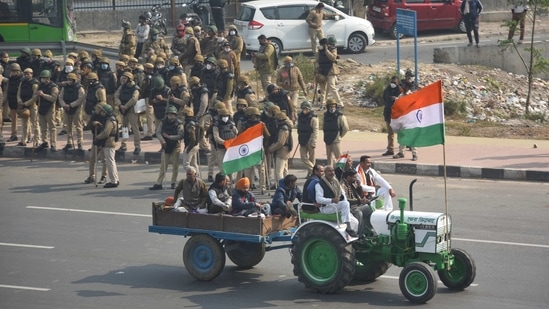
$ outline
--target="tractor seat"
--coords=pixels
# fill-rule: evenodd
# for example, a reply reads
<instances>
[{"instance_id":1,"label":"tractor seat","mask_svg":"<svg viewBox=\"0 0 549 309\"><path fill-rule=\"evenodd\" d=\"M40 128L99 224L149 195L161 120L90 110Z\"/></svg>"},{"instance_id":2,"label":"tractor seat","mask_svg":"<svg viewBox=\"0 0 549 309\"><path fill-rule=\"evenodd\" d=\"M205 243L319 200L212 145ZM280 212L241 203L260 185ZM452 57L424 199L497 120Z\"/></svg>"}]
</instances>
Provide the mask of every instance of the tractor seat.
<instances>
[{"instance_id":1,"label":"tractor seat","mask_svg":"<svg viewBox=\"0 0 549 309\"><path fill-rule=\"evenodd\" d=\"M321 213L312 213L301 211L300 210L300 215L301 219L323 220L327 221L331 221L338 222L338 218L341 218L341 213L331 213L327 214Z\"/></svg>"}]
</instances>

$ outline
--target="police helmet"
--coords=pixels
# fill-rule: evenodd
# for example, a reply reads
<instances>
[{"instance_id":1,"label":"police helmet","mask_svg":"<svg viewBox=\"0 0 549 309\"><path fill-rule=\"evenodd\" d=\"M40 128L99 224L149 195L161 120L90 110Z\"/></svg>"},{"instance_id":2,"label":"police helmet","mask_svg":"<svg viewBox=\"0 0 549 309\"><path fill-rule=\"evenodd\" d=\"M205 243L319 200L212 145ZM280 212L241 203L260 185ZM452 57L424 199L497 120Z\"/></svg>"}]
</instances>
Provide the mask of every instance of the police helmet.
<instances>
[{"instance_id":1,"label":"police helmet","mask_svg":"<svg viewBox=\"0 0 549 309\"><path fill-rule=\"evenodd\" d=\"M41 71L41 72L39 76L41 78L51 78L51 72L48 70L45 70Z\"/></svg>"},{"instance_id":2,"label":"police helmet","mask_svg":"<svg viewBox=\"0 0 549 309\"><path fill-rule=\"evenodd\" d=\"M178 112L176 107L172 105L171 105L167 108L166 113L167 114L173 114L177 115Z\"/></svg>"}]
</instances>

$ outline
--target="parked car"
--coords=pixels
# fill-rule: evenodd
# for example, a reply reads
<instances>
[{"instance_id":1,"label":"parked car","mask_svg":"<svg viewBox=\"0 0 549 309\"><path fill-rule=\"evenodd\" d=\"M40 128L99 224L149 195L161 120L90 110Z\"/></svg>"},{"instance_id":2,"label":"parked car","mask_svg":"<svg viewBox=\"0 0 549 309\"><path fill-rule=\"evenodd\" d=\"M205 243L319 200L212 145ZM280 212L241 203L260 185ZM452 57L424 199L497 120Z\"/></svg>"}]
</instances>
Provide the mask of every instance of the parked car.
<instances>
[{"instance_id":1,"label":"parked car","mask_svg":"<svg viewBox=\"0 0 549 309\"><path fill-rule=\"evenodd\" d=\"M309 0L281 0L275 1L264 0L242 3L237 17L233 20L246 44L246 48L249 53L259 50L258 36L264 34L275 46L278 53L299 52L311 51L311 44L308 32L308 26L305 20L309 12L317 5L319 1ZM329 5L325 5L324 10L327 14L336 14L339 18L324 21L323 29L326 36L334 36L337 40L337 47L344 48L353 53L362 53L366 47L374 44L374 28L370 22L361 18L350 16Z\"/></svg>"},{"instance_id":2,"label":"parked car","mask_svg":"<svg viewBox=\"0 0 549 309\"><path fill-rule=\"evenodd\" d=\"M417 21L417 31L453 29L457 31L465 32L465 26L460 11L462 0L374 0L372 5L368 6L367 18L373 25L377 29L390 34L393 38L397 39L396 22L396 11L398 8L416 11Z\"/></svg>"}]
</instances>

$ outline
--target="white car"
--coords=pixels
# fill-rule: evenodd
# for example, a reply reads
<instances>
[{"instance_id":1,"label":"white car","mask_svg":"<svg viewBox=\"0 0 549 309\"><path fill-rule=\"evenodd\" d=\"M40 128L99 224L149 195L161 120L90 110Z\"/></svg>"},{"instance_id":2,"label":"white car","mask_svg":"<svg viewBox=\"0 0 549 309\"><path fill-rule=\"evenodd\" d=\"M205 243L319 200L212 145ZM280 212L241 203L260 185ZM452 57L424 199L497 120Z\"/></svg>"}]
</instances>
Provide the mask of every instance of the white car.
<instances>
[{"instance_id":1,"label":"white car","mask_svg":"<svg viewBox=\"0 0 549 309\"><path fill-rule=\"evenodd\" d=\"M309 12L317 5L319 1L309 0L262 0L242 3L234 22L245 42L247 51L254 52L259 49L258 35L264 34L275 46L278 53L301 52L311 52L311 44L308 32L308 26L305 20ZM323 29L326 37L334 36L337 40L337 47L344 48L353 53L362 53L366 47L375 44L375 32L371 23L367 20L361 18L350 16L329 5L325 5L324 10L326 14L336 14L336 18L323 21Z\"/></svg>"}]
</instances>

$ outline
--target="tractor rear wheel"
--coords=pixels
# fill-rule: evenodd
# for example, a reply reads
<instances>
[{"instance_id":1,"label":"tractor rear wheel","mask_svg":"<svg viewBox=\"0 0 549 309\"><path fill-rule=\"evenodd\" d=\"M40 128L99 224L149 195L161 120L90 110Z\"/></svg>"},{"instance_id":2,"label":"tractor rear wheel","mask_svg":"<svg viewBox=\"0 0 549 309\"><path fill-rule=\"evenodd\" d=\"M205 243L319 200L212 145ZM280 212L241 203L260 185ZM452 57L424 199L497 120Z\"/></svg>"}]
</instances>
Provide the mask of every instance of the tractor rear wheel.
<instances>
[{"instance_id":1,"label":"tractor rear wheel","mask_svg":"<svg viewBox=\"0 0 549 309\"><path fill-rule=\"evenodd\" d=\"M304 283L307 288L319 293L336 293L345 287L352 279L355 267L354 252L352 245L347 243L339 233L332 227L326 224L310 224L299 230L293 248L291 261L294 266L293 273L297 276L299 281Z\"/></svg>"},{"instance_id":2,"label":"tractor rear wheel","mask_svg":"<svg viewBox=\"0 0 549 309\"><path fill-rule=\"evenodd\" d=\"M473 281L476 275L476 266L473 260L468 253L461 249L453 248L450 253L454 256L454 263L450 270L444 269L438 270L438 274L440 279L446 287L450 289L457 290L462 290L468 287Z\"/></svg>"},{"instance_id":3,"label":"tractor rear wheel","mask_svg":"<svg viewBox=\"0 0 549 309\"><path fill-rule=\"evenodd\" d=\"M203 281L210 281L217 277L223 270L225 263L225 253L221 244L219 241L206 234L195 234L185 244L183 252L183 261L186 269L195 279Z\"/></svg>"},{"instance_id":4,"label":"tractor rear wheel","mask_svg":"<svg viewBox=\"0 0 549 309\"><path fill-rule=\"evenodd\" d=\"M405 266L401 272L399 278L399 285L402 293L411 303L425 303L435 296L437 288L437 281L433 269L428 265L422 262L414 262Z\"/></svg>"},{"instance_id":5,"label":"tractor rear wheel","mask_svg":"<svg viewBox=\"0 0 549 309\"><path fill-rule=\"evenodd\" d=\"M226 240L224 244L227 255L232 262L241 268L251 268L260 263L263 258L265 254L265 245L261 243L242 242L229 240Z\"/></svg>"}]
</instances>

